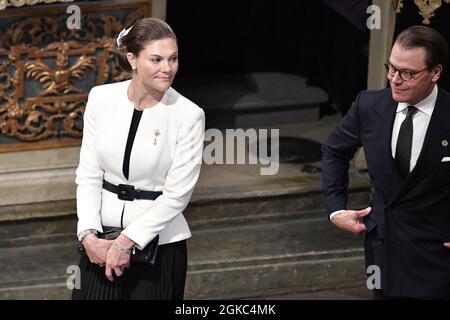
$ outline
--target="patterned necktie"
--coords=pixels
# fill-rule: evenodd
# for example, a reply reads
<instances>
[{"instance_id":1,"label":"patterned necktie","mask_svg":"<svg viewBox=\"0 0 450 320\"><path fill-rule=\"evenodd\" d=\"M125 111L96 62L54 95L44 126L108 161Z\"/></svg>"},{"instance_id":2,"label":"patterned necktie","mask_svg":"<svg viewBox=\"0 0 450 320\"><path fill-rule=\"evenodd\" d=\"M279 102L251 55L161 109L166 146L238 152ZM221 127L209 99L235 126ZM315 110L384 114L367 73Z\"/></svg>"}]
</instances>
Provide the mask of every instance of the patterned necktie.
<instances>
[{"instance_id":1,"label":"patterned necktie","mask_svg":"<svg viewBox=\"0 0 450 320\"><path fill-rule=\"evenodd\" d=\"M413 116L418 109L414 106L408 106L408 111L407 115L405 119L402 123L400 129L397 141L395 157L395 162L399 170L402 177L405 179L410 172L410 165L412 145L413 135Z\"/></svg>"}]
</instances>

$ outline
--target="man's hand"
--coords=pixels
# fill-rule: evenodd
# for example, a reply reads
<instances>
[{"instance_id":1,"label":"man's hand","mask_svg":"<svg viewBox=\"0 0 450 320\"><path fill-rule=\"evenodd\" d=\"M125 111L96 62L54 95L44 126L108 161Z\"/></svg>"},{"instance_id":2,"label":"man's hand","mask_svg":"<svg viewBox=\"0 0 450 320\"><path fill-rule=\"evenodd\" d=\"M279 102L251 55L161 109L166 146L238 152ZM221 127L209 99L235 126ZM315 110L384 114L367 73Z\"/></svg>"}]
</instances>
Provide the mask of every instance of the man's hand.
<instances>
[{"instance_id":1,"label":"man's hand","mask_svg":"<svg viewBox=\"0 0 450 320\"><path fill-rule=\"evenodd\" d=\"M448 243L444 243L444 246L449 249L450 249L450 242L446 242Z\"/></svg>"},{"instance_id":2,"label":"man's hand","mask_svg":"<svg viewBox=\"0 0 450 320\"><path fill-rule=\"evenodd\" d=\"M356 235L360 234L366 230L365 226L362 221L363 217L368 215L372 211L371 207L367 207L366 209L358 211L354 210L346 210L340 213L335 215L331 220L331 222L341 229L352 233ZM450 248L450 242L449 245Z\"/></svg>"},{"instance_id":3,"label":"man's hand","mask_svg":"<svg viewBox=\"0 0 450 320\"><path fill-rule=\"evenodd\" d=\"M129 268L130 266L131 254L123 251L119 251L119 249L113 244L107 253L106 262L106 266L105 275L109 281L113 282L114 278L113 277L113 270L117 277L122 276L124 272L124 268ZM127 237L121 234L115 241L119 243L121 247L131 250L135 243Z\"/></svg>"},{"instance_id":4,"label":"man's hand","mask_svg":"<svg viewBox=\"0 0 450 320\"><path fill-rule=\"evenodd\" d=\"M112 244L112 241L97 238L97 236L93 234L89 234L83 239L82 244L91 263L99 264L98 265L103 267L106 263L106 259L107 253L110 248Z\"/></svg>"}]
</instances>

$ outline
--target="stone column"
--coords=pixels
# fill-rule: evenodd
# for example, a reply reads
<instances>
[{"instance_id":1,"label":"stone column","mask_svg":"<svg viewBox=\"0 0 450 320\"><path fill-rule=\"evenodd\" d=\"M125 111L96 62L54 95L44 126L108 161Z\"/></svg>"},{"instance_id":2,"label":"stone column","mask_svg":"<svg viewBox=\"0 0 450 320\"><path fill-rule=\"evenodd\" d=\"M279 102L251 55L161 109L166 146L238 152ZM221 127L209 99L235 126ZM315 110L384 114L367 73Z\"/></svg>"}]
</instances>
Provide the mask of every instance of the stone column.
<instances>
[{"instance_id":1,"label":"stone column","mask_svg":"<svg viewBox=\"0 0 450 320\"><path fill-rule=\"evenodd\" d=\"M383 64L388 60L390 54L395 28L395 11L391 1L379 0L373 0L372 3L381 9L381 29L375 29L371 30L370 39L368 78L368 83L367 87L369 90L373 90L385 88L387 83L386 72Z\"/></svg>"},{"instance_id":2,"label":"stone column","mask_svg":"<svg viewBox=\"0 0 450 320\"><path fill-rule=\"evenodd\" d=\"M387 80L384 64L388 59L392 45L395 28L395 10L391 1L379 0L373 0L371 4L376 5L380 8L381 16L381 29L371 29L370 39L369 60L368 74L367 89L374 90L386 88ZM363 171L367 170L367 166L364 155L363 149L361 149L356 156L355 166L358 171Z\"/></svg>"},{"instance_id":3,"label":"stone column","mask_svg":"<svg viewBox=\"0 0 450 320\"><path fill-rule=\"evenodd\" d=\"M166 18L166 12L167 4L167 0L152 0L152 16L160 19L165 20Z\"/></svg>"}]
</instances>

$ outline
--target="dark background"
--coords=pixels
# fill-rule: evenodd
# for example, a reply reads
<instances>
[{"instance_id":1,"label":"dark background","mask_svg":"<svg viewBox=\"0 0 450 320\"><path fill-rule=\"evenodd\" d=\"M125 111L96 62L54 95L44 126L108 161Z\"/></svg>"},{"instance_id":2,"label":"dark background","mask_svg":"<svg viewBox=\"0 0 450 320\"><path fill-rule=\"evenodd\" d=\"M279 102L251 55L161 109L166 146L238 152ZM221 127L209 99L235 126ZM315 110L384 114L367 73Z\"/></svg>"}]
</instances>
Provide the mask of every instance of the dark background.
<instances>
[{"instance_id":1,"label":"dark background","mask_svg":"<svg viewBox=\"0 0 450 320\"><path fill-rule=\"evenodd\" d=\"M214 6L207 0L185 1L167 0L167 21L172 27L177 35L181 52L181 75L217 74L277 71L301 75L307 77L311 85L317 85L326 90L338 108L345 111L359 91L366 88L368 47L369 36L365 29L361 30L322 1L294 1L290 0L270 1L266 0L226 1L214 1ZM364 18L366 5L363 12Z\"/></svg>"},{"instance_id":2,"label":"dark background","mask_svg":"<svg viewBox=\"0 0 450 320\"><path fill-rule=\"evenodd\" d=\"M360 90L366 89L369 41L369 31L365 25L367 17L366 9L371 1L365 0L277 0L214 1L204 0L185 1L175 0L167 0L167 21L173 28L179 39L181 66L179 75L213 75L276 71L295 74L307 77L309 84L319 86L330 95L330 110L324 110L324 113L331 112L331 105L342 113L346 112ZM397 33L412 25L421 24L422 18L416 5L411 1L406 1L401 14L397 15ZM436 28L450 41L449 20L450 5L444 3L431 20L431 26ZM450 77L446 71L440 85L450 91Z\"/></svg>"}]
</instances>

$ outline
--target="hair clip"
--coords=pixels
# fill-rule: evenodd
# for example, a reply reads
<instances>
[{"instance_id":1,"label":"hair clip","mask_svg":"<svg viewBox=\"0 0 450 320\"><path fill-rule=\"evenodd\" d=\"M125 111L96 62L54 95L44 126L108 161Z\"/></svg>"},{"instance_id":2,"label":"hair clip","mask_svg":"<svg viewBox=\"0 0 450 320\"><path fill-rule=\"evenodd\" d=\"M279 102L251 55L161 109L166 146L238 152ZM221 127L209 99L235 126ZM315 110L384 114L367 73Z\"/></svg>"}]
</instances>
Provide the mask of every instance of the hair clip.
<instances>
[{"instance_id":1,"label":"hair clip","mask_svg":"<svg viewBox=\"0 0 450 320\"><path fill-rule=\"evenodd\" d=\"M124 28L119 34L117 38L117 46L120 46L122 43L122 38L126 36L129 32L132 29L133 25L131 26L127 29Z\"/></svg>"}]
</instances>

